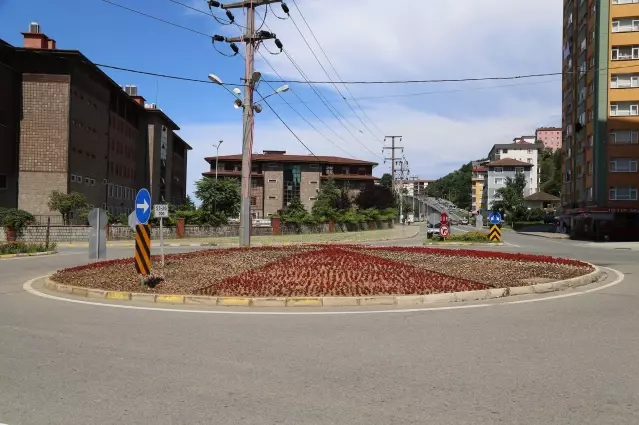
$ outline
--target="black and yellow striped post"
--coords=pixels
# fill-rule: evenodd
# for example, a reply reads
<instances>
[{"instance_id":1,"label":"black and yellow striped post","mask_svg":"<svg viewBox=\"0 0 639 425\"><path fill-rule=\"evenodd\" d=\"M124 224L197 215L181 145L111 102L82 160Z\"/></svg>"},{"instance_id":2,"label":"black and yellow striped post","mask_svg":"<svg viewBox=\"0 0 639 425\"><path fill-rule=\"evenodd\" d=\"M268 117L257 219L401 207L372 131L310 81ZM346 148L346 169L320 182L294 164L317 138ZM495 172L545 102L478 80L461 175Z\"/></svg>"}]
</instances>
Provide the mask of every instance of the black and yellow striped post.
<instances>
[{"instance_id":1,"label":"black and yellow striped post","mask_svg":"<svg viewBox=\"0 0 639 425\"><path fill-rule=\"evenodd\" d=\"M495 242L500 242L501 240L501 230L499 226L500 225L492 225L489 232L489 237L490 241Z\"/></svg>"},{"instance_id":2,"label":"black and yellow striped post","mask_svg":"<svg viewBox=\"0 0 639 425\"><path fill-rule=\"evenodd\" d=\"M150 273L151 263L151 257L150 253L151 243L150 237L151 233L150 224L143 225L140 224L136 225L135 248L135 266L138 273L147 277Z\"/></svg>"}]
</instances>

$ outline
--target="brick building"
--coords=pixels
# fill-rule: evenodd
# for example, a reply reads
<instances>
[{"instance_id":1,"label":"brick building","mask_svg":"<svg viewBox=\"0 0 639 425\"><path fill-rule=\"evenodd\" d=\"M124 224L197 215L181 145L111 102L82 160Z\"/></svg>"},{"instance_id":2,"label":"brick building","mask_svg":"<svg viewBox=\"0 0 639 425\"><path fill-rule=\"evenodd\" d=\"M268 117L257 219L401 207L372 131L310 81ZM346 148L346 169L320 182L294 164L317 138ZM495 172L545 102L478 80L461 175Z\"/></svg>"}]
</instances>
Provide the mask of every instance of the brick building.
<instances>
[{"instance_id":1,"label":"brick building","mask_svg":"<svg viewBox=\"0 0 639 425\"><path fill-rule=\"evenodd\" d=\"M0 134L6 134L0 141L3 154L0 160L0 206L21 208L37 215L52 214L47 205L48 197L53 190L64 192L76 191L85 195L90 206L102 207L117 215L132 212L136 190L150 186L155 199L183 200L186 187L185 175L188 145L172 131L180 129L159 109L146 105L134 86L121 87L78 51L56 49L56 42L40 32L39 24L32 23L24 35L24 47L14 47L0 40ZM165 125L169 131L166 158L163 162L155 148L163 139L150 136L151 127ZM173 181L171 164L179 161L175 166L183 187L154 185L153 171L164 168L165 181Z\"/></svg>"},{"instance_id":2,"label":"brick building","mask_svg":"<svg viewBox=\"0 0 639 425\"><path fill-rule=\"evenodd\" d=\"M322 183L332 178L338 187L348 190L350 196L354 198L363 190L372 187L378 178L372 175L372 170L378 163L353 159L329 156L299 155L287 155L285 151L264 151L264 154L252 154L251 209L253 217L258 218L275 214L295 198L300 199L307 210L311 210ZM241 155L218 156L217 178L241 178ZM205 176L215 177L216 157L208 157L204 159L211 165L210 171L202 174Z\"/></svg>"},{"instance_id":3,"label":"brick building","mask_svg":"<svg viewBox=\"0 0 639 425\"><path fill-rule=\"evenodd\" d=\"M551 149L553 152L558 149L561 149L562 145L562 129L554 127L541 127L536 130L535 138L537 143L543 144L544 148Z\"/></svg>"}]
</instances>

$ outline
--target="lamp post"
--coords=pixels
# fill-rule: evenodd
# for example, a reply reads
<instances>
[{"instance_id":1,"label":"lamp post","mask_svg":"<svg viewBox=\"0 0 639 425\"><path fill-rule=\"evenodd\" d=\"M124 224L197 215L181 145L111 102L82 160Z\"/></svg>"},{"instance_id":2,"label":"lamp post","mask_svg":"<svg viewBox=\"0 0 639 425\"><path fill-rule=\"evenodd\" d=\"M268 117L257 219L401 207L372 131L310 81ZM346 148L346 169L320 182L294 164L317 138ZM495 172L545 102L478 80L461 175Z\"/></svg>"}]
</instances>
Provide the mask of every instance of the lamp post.
<instances>
[{"instance_id":1,"label":"lamp post","mask_svg":"<svg viewBox=\"0 0 639 425\"><path fill-rule=\"evenodd\" d=\"M219 150L220 146L223 142L223 140L220 140L217 145L212 145L216 148L216 152L215 171L215 180L219 179L218 178L218 168Z\"/></svg>"},{"instance_id":2,"label":"lamp post","mask_svg":"<svg viewBox=\"0 0 639 425\"><path fill-rule=\"evenodd\" d=\"M253 94L259 83L261 76L260 72L253 72L250 78L246 83L246 91L244 100L241 99L241 90L236 87L232 91L227 88L219 77L213 74L208 75L209 80L213 83L219 85L235 97L234 104L235 109L243 109L243 138L241 180L241 200L240 223L240 246L245 247L250 247L250 234L251 222L250 201L251 173L252 169L251 156L253 145L254 113L261 113L263 109L261 105L253 102ZM276 94L280 94L289 90L289 85L284 85L268 96L262 97L257 101L262 100Z\"/></svg>"}]
</instances>

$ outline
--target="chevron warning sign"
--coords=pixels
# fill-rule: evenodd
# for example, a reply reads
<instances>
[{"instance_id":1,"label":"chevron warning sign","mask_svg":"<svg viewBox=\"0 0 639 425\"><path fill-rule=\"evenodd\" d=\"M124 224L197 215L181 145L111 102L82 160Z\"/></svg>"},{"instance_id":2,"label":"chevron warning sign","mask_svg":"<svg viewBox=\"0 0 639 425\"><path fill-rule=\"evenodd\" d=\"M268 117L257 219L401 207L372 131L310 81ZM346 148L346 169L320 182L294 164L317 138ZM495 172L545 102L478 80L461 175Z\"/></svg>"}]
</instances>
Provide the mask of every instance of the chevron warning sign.
<instances>
[{"instance_id":1,"label":"chevron warning sign","mask_svg":"<svg viewBox=\"0 0 639 425\"><path fill-rule=\"evenodd\" d=\"M490 241L496 242L500 242L501 240L501 230L498 225L492 225L489 232L489 237Z\"/></svg>"},{"instance_id":2,"label":"chevron warning sign","mask_svg":"<svg viewBox=\"0 0 639 425\"><path fill-rule=\"evenodd\" d=\"M139 224L136 225L135 248L135 266L138 273L146 276L150 274L151 260L150 250L151 244L150 238L151 230L150 225L143 225Z\"/></svg>"}]
</instances>

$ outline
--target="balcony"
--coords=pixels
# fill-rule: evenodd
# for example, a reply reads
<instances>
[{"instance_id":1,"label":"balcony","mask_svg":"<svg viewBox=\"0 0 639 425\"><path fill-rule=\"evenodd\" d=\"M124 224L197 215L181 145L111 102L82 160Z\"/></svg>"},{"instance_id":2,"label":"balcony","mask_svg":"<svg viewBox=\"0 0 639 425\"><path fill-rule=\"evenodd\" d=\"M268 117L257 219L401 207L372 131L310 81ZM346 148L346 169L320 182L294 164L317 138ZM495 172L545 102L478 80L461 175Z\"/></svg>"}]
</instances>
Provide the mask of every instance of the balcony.
<instances>
[{"instance_id":1,"label":"balcony","mask_svg":"<svg viewBox=\"0 0 639 425\"><path fill-rule=\"evenodd\" d=\"M611 60L615 61L630 60L639 60L639 46L616 46L611 49Z\"/></svg>"},{"instance_id":2,"label":"balcony","mask_svg":"<svg viewBox=\"0 0 639 425\"><path fill-rule=\"evenodd\" d=\"M612 32L615 33L630 32L634 32L639 31L639 19L633 18L623 18L619 19L613 19L612 24Z\"/></svg>"},{"instance_id":3,"label":"balcony","mask_svg":"<svg viewBox=\"0 0 639 425\"><path fill-rule=\"evenodd\" d=\"M639 116L639 101L635 101L633 102L619 102L611 103L610 108L610 116L612 117L635 116Z\"/></svg>"}]
</instances>

